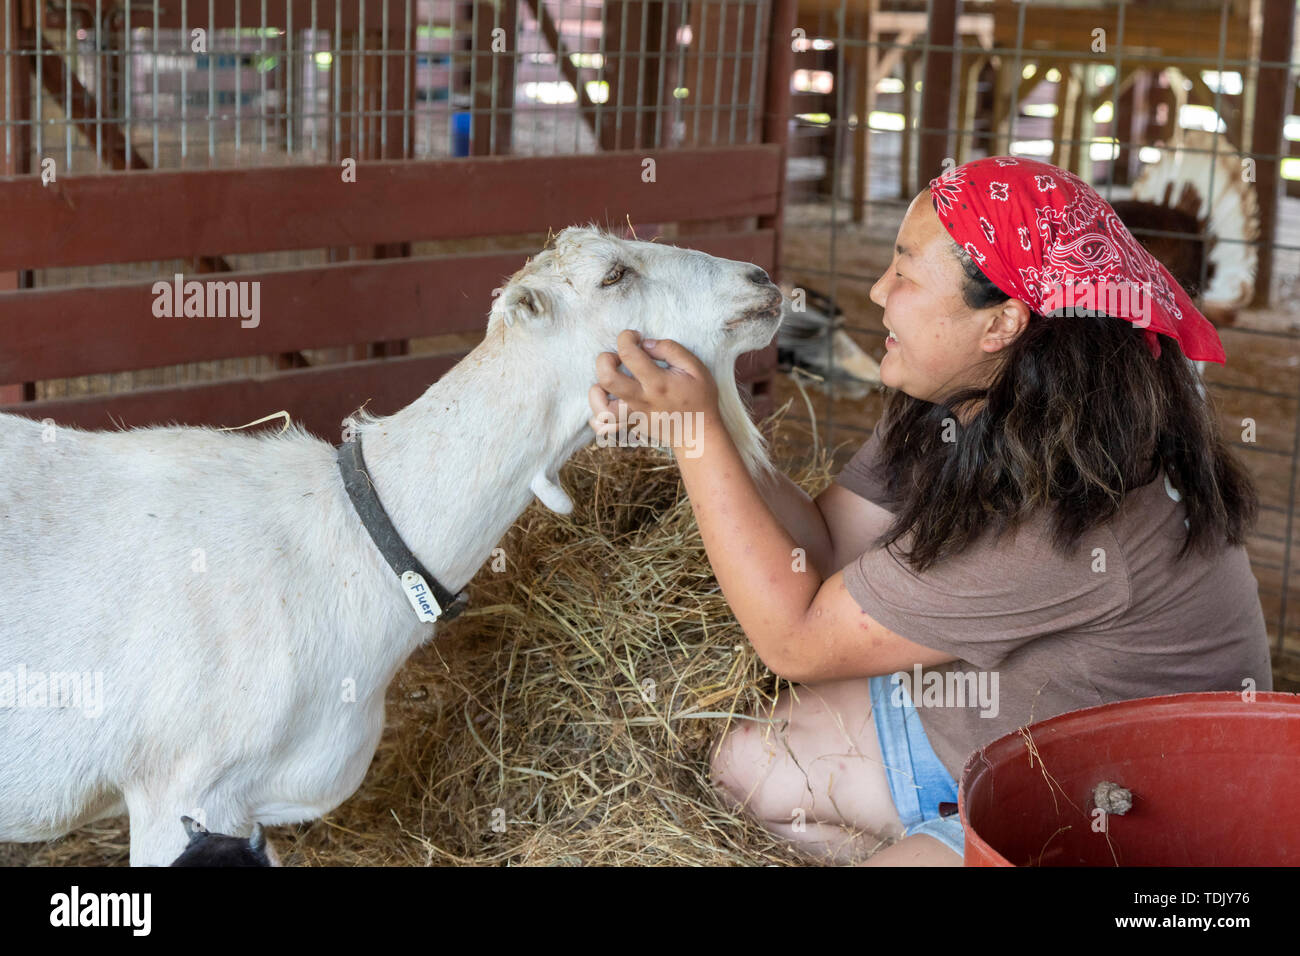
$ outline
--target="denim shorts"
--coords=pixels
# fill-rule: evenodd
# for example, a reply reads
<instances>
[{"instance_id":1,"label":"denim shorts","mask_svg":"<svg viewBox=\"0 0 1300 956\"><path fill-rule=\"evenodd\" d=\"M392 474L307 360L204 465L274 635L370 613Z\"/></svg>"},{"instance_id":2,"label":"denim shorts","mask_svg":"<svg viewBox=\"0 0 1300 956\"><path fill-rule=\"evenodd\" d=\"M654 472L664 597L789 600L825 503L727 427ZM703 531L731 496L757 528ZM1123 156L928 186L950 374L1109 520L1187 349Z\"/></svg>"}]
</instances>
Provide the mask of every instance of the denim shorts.
<instances>
[{"instance_id":1,"label":"denim shorts","mask_svg":"<svg viewBox=\"0 0 1300 956\"><path fill-rule=\"evenodd\" d=\"M923 833L937 839L964 858L964 830L957 813L941 818L938 804L945 802L957 803L958 784L933 751L905 686L897 687L902 696L902 707L890 704L897 680L893 675L881 675L869 679L872 711L892 797L907 836Z\"/></svg>"}]
</instances>

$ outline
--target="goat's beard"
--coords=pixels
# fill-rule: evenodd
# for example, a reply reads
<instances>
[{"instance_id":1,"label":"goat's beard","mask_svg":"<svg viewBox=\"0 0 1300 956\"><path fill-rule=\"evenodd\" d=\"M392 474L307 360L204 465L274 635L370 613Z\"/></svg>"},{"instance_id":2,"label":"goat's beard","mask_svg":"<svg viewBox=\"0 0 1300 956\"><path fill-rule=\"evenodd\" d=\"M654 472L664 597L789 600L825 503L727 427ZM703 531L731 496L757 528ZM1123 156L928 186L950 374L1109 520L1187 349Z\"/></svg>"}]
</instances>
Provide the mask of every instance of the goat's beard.
<instances>
[{"instance_id":1,"label":"goat's beard","mask_svg":"<svg viewBox=\"0 0 1300 956\"><path fill-rule=\"evenodd\" d=\"M723 423L734 443L751 477L757 482L770 477L776 470L770 458L767 440L759 428L753 421L742 397L735 379L735 357L722 362L719 368L714 370L715 381L718 387L719 410Z\"/></svg>"}]
</instances>

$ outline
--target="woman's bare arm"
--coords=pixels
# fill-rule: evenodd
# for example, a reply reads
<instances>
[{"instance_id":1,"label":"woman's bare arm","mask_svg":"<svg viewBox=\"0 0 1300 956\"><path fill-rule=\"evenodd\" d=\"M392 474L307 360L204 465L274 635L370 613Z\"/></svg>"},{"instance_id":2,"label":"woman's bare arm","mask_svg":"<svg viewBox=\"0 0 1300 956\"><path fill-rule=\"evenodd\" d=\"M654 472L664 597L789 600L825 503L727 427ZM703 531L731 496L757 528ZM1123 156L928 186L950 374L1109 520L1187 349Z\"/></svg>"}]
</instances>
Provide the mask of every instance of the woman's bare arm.
<instances>
[{"instance_id":1,"label":"woman's bare arm","mask_svg":"<svg viewBox=\"0 0 1300 956\"><path fill-rule=\"evenodd\" d=\"M810 564L826 579L870 548L873 542L890 524L893 515L882 507L833 482L813 500L786 475L778 473L775 484L759 483L760 493L790 536L805 550Z\"/></svg>"},{"instance_id":2,"label":"woman's bare arm","mask_svg":"<svg viewBox=\"0 0 1300 956\"><path fill-rule=\"evenodd\" d=\"M894 515L890 512L833 481L814 501L822 516L831 542L831 560L834 571L838 571L872 547L875 540L891 525Z\"/></svg>"},{"instance_id":3,"label":"woman's bare arm","mask_svg":"<svg viewBox=\"0 0 1300 956\"><path fill-rule=\"evenodd\" d=\"M790 536L805 552L809 563L825 580L837 569L831 566L833 562L833 547L826 523L817 504L784 473L776 472L774 482L760 481L756 483L761 496Z\"/></svg>"}]
</instances>

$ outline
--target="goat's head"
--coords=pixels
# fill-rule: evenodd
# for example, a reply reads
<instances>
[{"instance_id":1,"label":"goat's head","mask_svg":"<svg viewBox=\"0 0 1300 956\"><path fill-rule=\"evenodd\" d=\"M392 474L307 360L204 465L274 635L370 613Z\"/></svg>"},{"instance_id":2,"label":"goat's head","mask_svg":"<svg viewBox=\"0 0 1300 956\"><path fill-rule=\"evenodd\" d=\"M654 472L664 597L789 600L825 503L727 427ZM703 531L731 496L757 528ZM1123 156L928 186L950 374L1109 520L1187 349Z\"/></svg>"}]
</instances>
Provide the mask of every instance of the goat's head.
<instances>
[{"instance_id":1,"label":"goat's head","mask_svg":"<svg viewBox=\"0 0 1300 956\"><path fill-rule=\"evenodd\" d=\"M624 329L634 329L647 338L668 338L685 346L709 368L718 384L722 417L752 475L757 477L772 470L764 439L743 406L734 378L735 361L741 354L768 346L781 322L782 292L758 266L659 243L621 239L593 226L567 228L495 292L487 336L502 335L526 343L529 351L571 381L585 383L580 395L595 381L595 358L601 351L616 351L617 335Z\"/></svg>"}]
</instances>

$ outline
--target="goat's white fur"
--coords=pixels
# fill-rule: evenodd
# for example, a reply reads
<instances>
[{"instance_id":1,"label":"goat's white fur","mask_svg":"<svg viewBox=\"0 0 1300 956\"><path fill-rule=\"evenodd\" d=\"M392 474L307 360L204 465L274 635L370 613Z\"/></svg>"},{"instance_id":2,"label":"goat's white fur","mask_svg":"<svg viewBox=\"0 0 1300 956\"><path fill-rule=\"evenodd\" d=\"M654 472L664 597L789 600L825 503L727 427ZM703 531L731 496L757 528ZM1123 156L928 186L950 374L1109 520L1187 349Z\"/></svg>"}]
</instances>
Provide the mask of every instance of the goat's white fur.
<instances>
[{"instance_id":1,"label":"goat's white fur","mask_svg":"<svg viewBox=\"0 0 1300 956\"><path fill-rule=\"evenodd\" d=\"M179 817L199 811L211 830L246 836L256 821L269 826L314 819L336 807L358 788L381 736L386 686L410 653L433 635L435 625L418 622L397 579L361 525L344 491L332 446L297 427L270 436L173 426L98 433L59 427L50 442L40 422L0 414L0 670L103 672L102 715L91 719L76 710L0 707L0 841L38 841L57 837L95 819L129 812L132 865L167 864L187 845ZM454 593L468 583L534 494L557 513L573 507L555 476L567 458L592 441L588 396L599 351L612 351L623 327L682 342L709 366L719 385L722 415L754 477L772 473L763 437L750 420L736 390L733 369L738 354L768 345L780 320L764 314L728 329L727 322L771 303L774 287L756 284L756 267L658 243L623 241L589 226L567 229L496 292L484 341L412 404L388 417L354 416L369 469L385 508L413 553ZM631 268L622 282L600 284L615 261Z\"/></svg>"}]
</instances>

